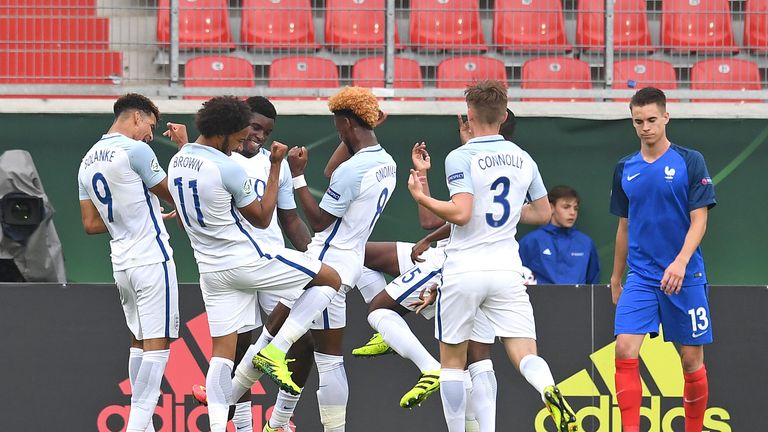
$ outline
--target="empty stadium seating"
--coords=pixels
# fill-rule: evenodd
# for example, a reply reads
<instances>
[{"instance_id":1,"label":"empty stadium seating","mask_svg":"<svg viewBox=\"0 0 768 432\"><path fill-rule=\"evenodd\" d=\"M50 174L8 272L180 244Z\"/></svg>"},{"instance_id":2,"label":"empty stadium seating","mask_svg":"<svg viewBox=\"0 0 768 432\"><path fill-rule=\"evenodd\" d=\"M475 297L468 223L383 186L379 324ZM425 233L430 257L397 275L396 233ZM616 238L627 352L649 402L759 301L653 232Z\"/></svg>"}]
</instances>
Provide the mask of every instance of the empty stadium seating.
<instances>
[{"instance_id":1,"label":"empty stadium seating","mask_svg":"<svg viewBox=\"0 0 768 432\"><path fill-rule=\"evenodd\" d=\"M630 59L614 62L613 89L638 89L650 86L662 89L677 89L677 81L675 71L673 65L666 61L646 59Z\"/></svg>"},{"instance_id":2,"label":"empty stadium seating","mask_svg":"<svg viewBox=\"0 0 768 432\"><path fill-rule=\"evenodd\" d=\"M526 89L592 89L589 63L577 59L562 57L545 57L526 61L522 67L522 81L521 88ZM570 99L558 98L523 98L522 101L591 101L591 99L574 98Z\"/></svg>"},{"instance_id":3,"label":"empty stadium seating","mask_svg":"<svg viewBox=\"0 0 768 432\"><path fill-rule=\"evenodd\" d=\"M0 16L0 49L9 50L109 50L109 18L97 17L76 17L72 16L56 17L50 17L36 16L32 17Z\"/></svg>"},{"instance_id":4,"label":"empty stadium seating","mask_svg":"<svg viewBox=\"0 0 768 432\"><path fill-rule=\"evenodd\" d=\"M315 40L315 32L310 0L244 0L243 4L241 34L240 32L241 43L250 49L306 49L313 50L320 47Z\"/></svg>"},{"instance_id":5,"label":"empty stadium seating","mask_svg":"<svg viewBox=\"0 0 768 432\"><path fill-rule=\"evenodd\" d=\"M493 36L495 46L502 51L568 51L572 48L568 43L566 36L561 0L496 0L494 11Z\"/></svg>"},{"instance_id":6,"label":"empty stadium seating","mask_svg":"<svg viewBox=\"0 0 768 432\"><path fill-rule=\"evenodd\" d=\"M231 35L227 0L179 0L179 45L181 49L206 49L227 50L235 48ZM157 16L157 40L168 47L170 38L170 0L158 0L157 5L158 9Z\"/></svg>"},{"instance_id":7,"label":"empty stadium seating","mask_svg":"<svg viewBox=\"0 0 768 432\"><path fill-rule=\"evenodd\" d=\"M768 0L748 0L746 3L744 31L744 46L753 51L761 53L768 53Z\"/></svg>"},{"instance_id":8,"label":"empty stadium seating","mask_svg":"<svg viewBox=\"0 0 768 432\"><path fill-rule=\"evenodd\" d=\"M97 0L0 0L0 15L5 16L92 16L96 15L96 8Z\"/></svg>"},{"instance_id":9,"label":"empty stadium seating","mask_svg":"<svg viewBox=\"0 0 768 432\"><path fill-rule=\"evenodd\" d=\"M663 0L662 5L662 20L661 43L664 49L674 51L721 52L734 52L738 51L733 35L729 0Z\"/></svg>"},{"instance_id":10,"label":"empty stadium seating","mask_svg":"<svg viewBox=\"0 0 768 432\"><path fill-rule=\"evenodd\" d=\"M384 50L386 38L386 30L385 25L386 19L385 12L386 4L385 0L327 0L325 16L325 45L331 49ZM399 46L399 37L395 25L395 44Z\"/></svg>"},{"instance_id":11,"label":"empty stadium seating","mask_svg":"<svg viewBox=\"0 0 768 432\"><path fill-rule=\"evenodd\" d=\"M691 89L696 90L761 90L760 72L756 63L746 60L727 58L719 58L699 61L695 63L691 71ZM693 102L760 102L760 100L742 100L710 99L694 99Z\"/></svg>"},{"instance_id":12,"label":"empty stadium seating","mask_svg":"<svg viewBox=\"0 0 768 432\"><path fill-rule=\"evenodd\" d=\"M184 77L184 87L254 87L255 83L254 69L250 62L242 58L230 56L202 56L191 59L185 64ZM194 99L199 97L186 97L186 99Z\"/></svg>"},{"instance_id":13,"label":"empty stadium seating","mask_svg":"<svg viewBox=\"0 0 768 432\"><path fill-rule=\"evenodd\" d=\"M497 80L507 83L506 67L502 61L497 59L479 56L467 56L465 57L455 57L446 59L440 62L437 67L437 88L463 88L478 81L488 79ZM460 98L440 98L440 100L463 100Z\"/></svg>"},{"instance_id":14,"label":"empty stadium seating","mask_svg":"<svg viewBox=\"0 0 768 432\"><path fill-rule=\"evenodd\" d=\"M453 50L461 51L474 50L486 50L486 45L481 26L478 0L410 0L410 43L416 50L430 51Z\"/></svg>"},{"instance_id":15,"label":"empty stadium seating","mask_svg":"<svg viewBox=\"0 0 768 432\"><path fill-rule=\"evenodd\" d=\"M272 88L335 88L339 87L339 73L336 65L332 60L311 56L293 56L275 59L271 64L269 70L269 81L268 86ZM316 99L314 98L296 97L291 99ZM273 98L276 99L286 99L284 98Z\"/></svg>"},{"instance_id":16,"label":"empty stadium seating","mask_svg":"<svg viewBox=\"0 0 768 432\"><path fill-rule=\"evenodd\" d=\"M615 0L614 5L614 49L619 52L630 51L648 52L652 51L651 40L646 12L646 0ZM605 0L579 0L578 5L576 37L576 46L588 51L603 51L605 47Z\"/></svg>"},{"instance_id":17,"label":"empty stadium seating","mask_svg":"<svg viewBox=\"0 0 768 432\"><path fill-rule=\"evenodd\" d=\"M357 60L352 69L352 81L354 86L371 87L385 87L384 57L370 57ZM396 57L394 64L394 88L423 88L421 70L419 64L415 60ZM400 100L413 100L413 98L400 98Z\"/></svg>"}]
</instances>

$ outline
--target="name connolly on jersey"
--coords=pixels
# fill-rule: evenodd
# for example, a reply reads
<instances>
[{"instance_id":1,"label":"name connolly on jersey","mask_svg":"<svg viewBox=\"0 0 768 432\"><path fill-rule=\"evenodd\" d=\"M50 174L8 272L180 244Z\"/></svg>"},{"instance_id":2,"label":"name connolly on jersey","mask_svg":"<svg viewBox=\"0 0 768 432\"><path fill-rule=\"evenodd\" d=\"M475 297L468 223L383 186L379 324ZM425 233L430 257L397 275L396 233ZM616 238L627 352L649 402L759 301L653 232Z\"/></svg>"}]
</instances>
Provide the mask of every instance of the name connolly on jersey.
<instances>
[{"instance_id":1,"label":"name connolly on jersey","mask_svg":"<svg viewBox=\"0 0 768 432\"><path fill-rule=\"evenodd\" d=\"M165 373L161 396L154 414L154 423L158 426L158 417L162 425L155 430L166 432L199 432L209 430L207 407L199 405L194 399L191 391L192 385L205 383L204 362L200 362L190 347L197 347L206 359L210 358L212 348L207 319L207 315L203 313L192 319L186 324L190 335L184 335L170 344L171 353ZM96 420L97 430L101 432L124 430L128 420L130 409L129 397L131 393L129 380L127 378L117 385L124 396L119 404L108 405L101 409ZM258 381L251 390L256 403L251 407L256 430L261 430L265 421L270 417L273 406L271 404L275 399L275 394L268 394ZM227 430L234 431L231 421Z\"/></svg>"}]
</instances>

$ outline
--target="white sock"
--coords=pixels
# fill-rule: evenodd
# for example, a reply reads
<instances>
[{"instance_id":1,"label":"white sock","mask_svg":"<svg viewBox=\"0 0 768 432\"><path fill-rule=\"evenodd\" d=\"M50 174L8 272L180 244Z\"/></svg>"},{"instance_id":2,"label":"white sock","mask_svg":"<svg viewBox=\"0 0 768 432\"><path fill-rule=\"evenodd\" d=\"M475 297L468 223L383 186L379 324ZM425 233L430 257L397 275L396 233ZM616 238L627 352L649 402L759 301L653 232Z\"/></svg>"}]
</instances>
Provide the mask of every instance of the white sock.
<instances>
[{"instance_id":1,"label":"white sock","mask_svg":"<svg viewBox=\"0 0 768 432\"><path fill-rule=\"evenodd\" d=\"M306 289L295 302L287 319L271 343L285 354L295 342L308 331L313 320L319 316L325 308L327 308L334 296L337 295L337 291L331 287L325 286L315 286Z\"/></svg>"},{"instance_id":2,"label":"white sock","mask_svg":"<svg viewBox=\"0 0 768 432\"><path fill-rule=\"evenodd\" d=\"M269 422L270 427L274 428L281 427L288 425L293 414L300 397L300 395L293 395L281 390L279 390L278 394Z\"/></svg>"},{"instance_id":3,"label":"white sock","mask_svg":"<svg viewBox=\"0 0 768 432\"><path fill-rule=\"evenodd\" d=\"M133 393L134 386L142 360L143 353L143 349L134 347L131 347L129 351L129 361L128 365L129 373L129 381L131 385L132 393ZM151 418L150 421L145 432L155 432L154 426Z\"/></svg>"},{"instance_id":4,"label":"white sock","mask_svg":"<svg viewBox=\"0 0 768 432\"><path fill-rule=\"evenodd\" d=\"M401 356L410 360L419 368L422 373L434 371L440 368L440 364L424 347L412 332L406 323L400 315L393 311L388 309L376 309L368 315L368 321L371 326L382 335L383 339Z\"/></svg>"},{"instance_id":5,"label":"white sock","mask_svg":"<svg viewBox=\"0 0 768 432\"><path fill-rule=\"evenodd\" d=\"M480 427L480 431L485 432L491 432L495 431L496 410L497 382L494 372L492 361L488 359L476 362L469 365L469 372L472 378L472 389L471 396L468 402L475 414Z\"/></svg>"},{"instance_id":6,"label":"white sock","mask_svg":"<svg viewBox=\"0 0 768 432\"><path fill-rule=\"evenodd\" d=\"M372 270L366 267L363 267L361 275L356 285L364 300L367 304L371 302L375 296L385 289L387 283L384 275L380 272Z\"/></svg>"},{"instance_id":7,"label":"white sock","mask_svg":"<svg viewBox=\"0 0 768 432\"><path fill-rule=\"evenodd\" d=\"M349 389L342 356L336 356L315 352L314 354L319 376L319 388L317 392L317 397L321 420L324 427L324 432L344 432L345 428L345 421L346 407L348 399Z\"/></svg>"},{"instance_id":8,"label":"white sock","mask_svg":"<svg viewBox=\"0 0 768 432\"><path fill-rule=\"evenodd\" d=\"M464 371L459 369L454 369L442 368L440 378L440 393L445 417L449 432L465 432L466 393L464 386Z\"/></svg>"},{"instance_id":9,"label":"white sock","mask_svg":"<svg viewBox=\"0 0 768 432\"><path fill-rule=\"evenodd\" d=\"M225 432L232 390L231 381L231 373L234 363L229 359L218 357L212 357L210 361L209 368L206 378L206 386L208 402L208 408L211 432Z\"/></svg>"},{"instance_id":10,"label":"white sock","mask_svg":"<svg viewBox=\"0 0 768 432\"><path fill-rule=\"evenodd\" d=\"M473 423L477 425L476 416L471 405L470 401L472 389L472 381L471 376L468 370L464 370L464 387L467 401L465 413L465 419L467 424Z\"/></svg>"},{"instance_id":11,"label":"white sock","mask_svg":"<svg viewBox=\"0 0 768 432\"><path fill-rule=\"evenodd\" d=\"M251 388L256 381L262 376L262 372L253 367L252 358L274 338L267 330L265 326L259 338L259 339L249 347L235 370L235 373L232 379L232 391L231 400L236 401Z\"/></svg>"},{"instance_id":12,"label":"white sock","mask_svg":"<svg viewBox=\"0 0 768 432\"><path fill-rule=\"evenodd\" d=\"M234 425L237 432L253 432L253 423L251 407L251 401L245 402L240 402L235 405L235 412L232 421Z\"/></svg>"},{"instance_id":13,"label":"white sock","mask_svg":"<svg viewBox=\"0 0 768 432\"><path fill-rule=\"evenodd\" d=\"M544 359L536 355L530 354L521 359L519 367L520 372L525 378L540 394L543 400L544 388L551 385L554 385L554 379L548 365Z\"/></svg>"},{"instance_id":14,"label":"white sock","mask_svg":"<svg viewBox=\"0 0 768 432\"><path fill-rule=\"evenodd\" d=\"M131 408L127 428L126 430L130 432L145 432L152 422L152 417L157 404L160 393L160 387L170 351L168 350L143 351L141 363L137 372L133 388L131 400Z\"/></svg>"}]
</instances>

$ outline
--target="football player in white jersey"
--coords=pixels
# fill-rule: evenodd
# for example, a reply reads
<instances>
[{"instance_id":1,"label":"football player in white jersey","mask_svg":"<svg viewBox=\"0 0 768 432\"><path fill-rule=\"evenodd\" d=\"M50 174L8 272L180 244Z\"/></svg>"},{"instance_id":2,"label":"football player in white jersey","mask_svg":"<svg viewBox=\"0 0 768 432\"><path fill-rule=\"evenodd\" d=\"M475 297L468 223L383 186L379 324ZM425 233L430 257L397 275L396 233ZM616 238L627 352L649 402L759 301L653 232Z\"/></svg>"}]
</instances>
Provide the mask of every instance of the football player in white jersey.
<instances>
[{"instance_id":1,"label":"football player in white jersey","mask_svg":"<svg viewBox=\"0 0 768 432\"><path fill-rule=\"evenodd\" d=\"M132 388L131 407L126 431L154 431L152 416L158 400L163 373L168 360L170 339L178 337L179 318L178 311L178 292L175 267L158 197L167 202L173 202L166 183L166 175L149 144L159 117L158 108L147 98L138 94L128 94L119 98L114 105L115 120L109 130L83 157L78 173L79 195L83 226L88 234L109 232L113 272L128 326L132 334L129 362L129 377Z\"/></svg>"},{"instance_id":2,"label":"football player in white jersey","mask_svg":"<svg viewBox=\"0 0 768 432\"><path fill-rule=\"evenodd\" d=\"M423 194L418 172L413 169L407 185L417 203L453 225L443 268L444 281L437 294L436 336L440 342L441 371L440 392L449 432L464 431L466 398L463 369L467 359L467 342L472 333L475 312L478 308L484 312L496 334L501 338L509 358L527 380L540 394L560 432L578 431L577 419L557 388L548 365L537 353L533 311L525 288L515 235L517 222L543 224L549 219L551 211L547 200L546 191L535 163L527 153L499 135L499 127L506 117L507 89L503 83L496 81L481 81L465 90L468 122L474 137L464 145L450 152L445 162L450 201L441 201ZM494 431L495 425L481 425L481 431Z\"/></svg>"},{"instance_id":3,"label":"football player in white jersey","mask_svg":"<svg viewBox=\"0 0 768 432\"><path fill-rule=\"evenodd\" d=\"M345 293L356 285L363 265L365 244L394 190L396 182L396 166L394 161L378 142L373 130L381 115L377 100L370 90L358 87L347 87L329 99L329 110L333 112L336 129L352 156L334 171L325 194L319 205L306 186L303 175L308 155L304 147L290 149L288 160L298 198L310 225L316 233L309 247L308 254L335 268L341 277L343 288L312 326L316 349L315 358L319 375L318 405L325 432L337 432L345 430L348 389L341 345L345 318Z\"/></svg>"},{"instance_id":4,"label":"football player in white jersey","mask_svg":"<svg viewBox=\"0 0 768 432\"><path fill-rule=\"evenodd\" d=\"M241 222L241 216L256 228L265 229L271 222L276 204L280 165L288 147L273 142L270 158L270 170L262 198L258 200L252 181L241 166L228 157L232 151L241 147L251 132L251 110L245 102L233 97L216 97L204 103L194 121L201 135L195 142L186 144L171 160L169 168L169 185L173 185L172 195L192 244L200 273L200 282L213 340L213 350L206 382L209 415L212 432L223 432L226 428L228 408L232 400L232 372L237 340L237 329L256 325L256 290L291 290L301 286L305 288L284 324L272 342L268 368L270 375L284 390L296 393L300 390L290 378L285 354L293 343L307 331L312 321L336 294L341 282L338 274L331 268L296 251L262 245Z\"/></svg>"}]
</instances>

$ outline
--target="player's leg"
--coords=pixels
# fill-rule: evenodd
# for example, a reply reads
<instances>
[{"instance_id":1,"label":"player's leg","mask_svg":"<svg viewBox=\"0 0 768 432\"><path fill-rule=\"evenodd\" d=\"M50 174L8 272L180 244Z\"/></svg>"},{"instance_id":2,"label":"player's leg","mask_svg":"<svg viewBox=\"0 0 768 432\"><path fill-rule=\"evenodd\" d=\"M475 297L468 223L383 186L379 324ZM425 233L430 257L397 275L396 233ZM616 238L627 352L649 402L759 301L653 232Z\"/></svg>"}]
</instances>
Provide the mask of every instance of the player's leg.
<instances>
[{"instance_id":1,"label":"player's leg","mask_svg":"<svg viewBox=\"0 0 768 432\"><path fill-rule=\"evenodd\" d=\"M706 285L693 285L683 287L679 294L671 296L667 295L659 295L659 302L661 314L661 320L664 331L664 339L679 345L684 376L684 394L685 432L702 432L703 422L708 400L708 381L706 369L704 363L704 345L713 342L712 329L712 322L709 310Z\"/></svg>"},{"instance_id":2,"label":"player's leg","mask_svg":"<svg viewBox=\"0 0 768 432\"><path fill-rule=\"evenodd\" d=\"M614 333L616 337L615 354L615 383L617 394L617 400L620 410L623 429L629 432L639 432L640 424L640 410L642 399L642 391L639 367L639 352L646 334L650 333L654 334L658 332L660 320L658 299L656 293L660 289L640 282L634 277L628 276L616 308Z\"/></svg>"},{"instance_id":3,"label":"player's leg","mask_svg":"<svg viewBox=\"0 0 768 432\"><path fill-rule=\"evenodd\" d=\"M314 355L319 378L319 387L317 393L318 406L321 420L325 432L344 432L346 422L346 408L348 400L349 390L343 359L342 342L346 318L345 289L342 289L329 306L315 322L312 326L312 335L315 345Z\"/></svg>"},{"instance_id":4,"label":"player's leg","mask_svg":"<svg viewBox=\"0 0 768 432\"><path fill-rule=\"evenodd\" d=\"M229 416L238 432L253 432L253 421L251 408L252 404L250 387L239 398L234 395L234 385L231 398L235 403L230 409ZM250 347L254 331L248 328L238 331L236 350L234 362L239 365L245 357L246 353Z\"/></svg>"},{"instance_id":5,"label":"player's leg","mask_svg":"<svg viewBox=\"0 0 768 432\"><path fill-rule=\"evenodd\" d=\"M387 284L386 280L383 273L363 267L361 275L357 283L357 287L365 302L369 305L373 302L377 295L383 291ZM379 332L373 334L366 344L352 350L352 355L360 357L373 357L393 353L394 352L384 340Z\"/></svg>"},{"instance_id":6,"label":"player's leg","mask_svg":"<svg viewBox=\"0 0 768 432\"><path fill-rule=\"evenodd\" d=\"M232 374L238 337L237 330L254 326L261 321L257 316L257 301L252 287L254 275L253 268L245 267L215 272L200 274L200 284L206 310L213 343L212 354L206 379L206 387L210 425L213 432L225 431L230 404L237 399L232 397Z\"/></svg>"},{"instance_id":7,"label":"player's leg","mask_svg":"<svg viewBox=\"0 0 768 432\"><path fill-rule=\"evenodd\" d=\"M479 431L495 431L497 383L491 359L491 348L495 338L492 326L483 313L478 311L475 318L473 333L468 346L468 371L471 382L471 391L469 395L467 412L472 414L477 420ZM470 425L470 420L468 415L467 420Z\"/></svg>"},{"instance_id":8,"label":"player's leg","mask_svg":"<svg viewBox=\"0 0 768 432\"><path fill-rule=\"evenodd\" d=\"M480 310L484 313L494 330L494 334L500 337L510 360L518 369L523 376L539 393L560 432L577 431L576 417L557 387L547 362L537 354L535 324L533 310L522 277L518 272L495 272L487 282L491 288L480 306Z\"/></svg>"},{"instance_id":9,"label":"player's leg","mask_svg":"<svg viewBox=\"0 0 768 432\"><path fill-rule=\"evenodd\" d=\"M440 392L443 408L444 415L449 432L465 431L465 416L467 400L464 382L464 367L467 357L467 341L453 344L440 341L440 359L441 363L440 386Z\"/></svg>"},{"instance_id":10,"label":"player's leg","mask_svg":"<svg viewBox=\"0 0 768 432\"><path fill-rule=\"evenodd\" d=\"M178 292L174 261L127 269L124 273L128 284L134 290L139 326L137 338L142 340L142 359L136 375L131 401L131 411L127 431L148 431L160 393L160 387L169 355L170 338L178 338Z\"/></svg>"},{"instance_id":11,"label":"player's leg","mask_svg":"<svg viewBox=\"0 0 768 432\"><path fill-rule=\"evenodd\" d=\"M372 270L385 273L391 276L398 276L400 273L400 266L398 262L398 248L396 242L367 242L365 248L365 256L364 263L366 267ZM408 266L412 265L408 259Z\"/></svg>"}]
</instances>

